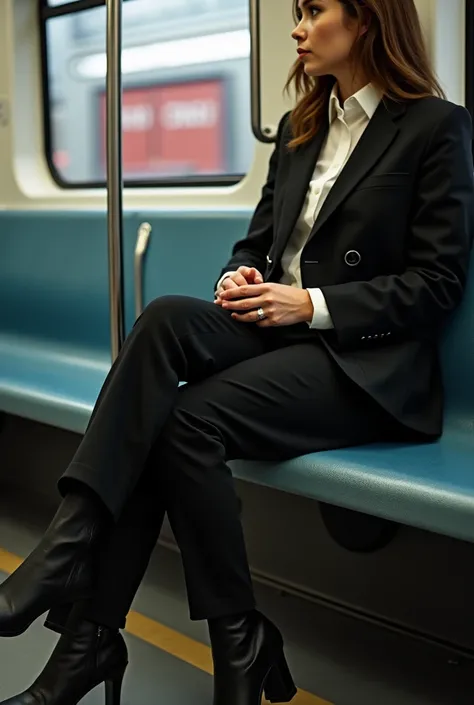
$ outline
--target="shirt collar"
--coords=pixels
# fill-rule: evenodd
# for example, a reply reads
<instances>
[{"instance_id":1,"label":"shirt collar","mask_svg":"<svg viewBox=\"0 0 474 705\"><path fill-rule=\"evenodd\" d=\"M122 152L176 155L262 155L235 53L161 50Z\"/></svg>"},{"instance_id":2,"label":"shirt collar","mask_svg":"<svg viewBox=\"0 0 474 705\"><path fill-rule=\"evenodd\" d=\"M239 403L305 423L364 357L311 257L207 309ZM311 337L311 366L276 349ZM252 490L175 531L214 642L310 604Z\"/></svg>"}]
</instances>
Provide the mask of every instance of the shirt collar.
<instances>
[{"instance_id":1,"label":"shirt collar","mask_svg":"<svg viewBox=\"0 0 474 705\"><path fill-rule=\"evenodd\" d=\"M338 109L345 111L356 106L363 110L369 120L373 117L381 100L381 93L370 83L369 83L345 101L343 107L341 107L337 92L337 84L335 84L332 90L329 103L329 118L330 124L335 119L338 113Z\"/></svg>"}]
</instances>

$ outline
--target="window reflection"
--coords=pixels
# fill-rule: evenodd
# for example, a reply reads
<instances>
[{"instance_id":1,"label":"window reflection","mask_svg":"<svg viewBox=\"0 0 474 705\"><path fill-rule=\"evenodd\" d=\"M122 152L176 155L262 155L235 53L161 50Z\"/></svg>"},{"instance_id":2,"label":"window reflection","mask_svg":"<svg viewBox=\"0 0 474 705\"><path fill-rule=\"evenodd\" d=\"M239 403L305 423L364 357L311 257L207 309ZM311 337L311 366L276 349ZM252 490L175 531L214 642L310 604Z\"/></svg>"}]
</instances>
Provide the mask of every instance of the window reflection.
<instances>
[{"instance_id":1,"label":"window reflection","mask_svg":"<svg viewBox=\"0 0 474 705\"><path fill-rule=\"evenodd\" d=\"M253 156L254 144L250 128L249 21L248 0L131 0L123 4L123 139L124 175L127 180L144 181L176 178L233 176L247 173ZM105 91L106 57L105 50L106 8L102 7L49 18L45 24L49 76L51 151L51 160L62 181L75 184L93 183L105 180ZM51 5L65 4L60 0L52 0Z\"/></svg>"}]
</instances>

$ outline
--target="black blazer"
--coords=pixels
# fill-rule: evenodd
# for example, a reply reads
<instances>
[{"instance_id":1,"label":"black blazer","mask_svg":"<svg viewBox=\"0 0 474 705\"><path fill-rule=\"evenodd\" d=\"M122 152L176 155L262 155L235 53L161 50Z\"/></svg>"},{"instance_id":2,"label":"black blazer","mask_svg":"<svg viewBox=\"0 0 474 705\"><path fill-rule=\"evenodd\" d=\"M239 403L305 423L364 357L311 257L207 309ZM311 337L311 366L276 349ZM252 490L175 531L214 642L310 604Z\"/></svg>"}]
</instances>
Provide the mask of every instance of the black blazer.
<instances>
[{"instance_id":1,"label":"black blazer","mask_svg":"<svg viewBox=\"0 0 474 705\"><path fill-rule=\"evenodd\" d=\"M465 109L435 97L400 104L386 99L381 103L323 205L302 256L301 271L304 288L321 287L334 324L334 331L315 331L344 372L406 426L434 437L442 431L442 388L438 351L439 329L460 302L465 285L474 226L474 190L471 118ZM270 161L268 177L245 239L236 243L230 260L220 275L243 264L260 269L266 281L280 281L281 257L301 211L317 159L329 128L327 122L312 142L292 152L286 148L291 136L287 113L280 122L277 143Z\"/></svg>"}]
</instances>

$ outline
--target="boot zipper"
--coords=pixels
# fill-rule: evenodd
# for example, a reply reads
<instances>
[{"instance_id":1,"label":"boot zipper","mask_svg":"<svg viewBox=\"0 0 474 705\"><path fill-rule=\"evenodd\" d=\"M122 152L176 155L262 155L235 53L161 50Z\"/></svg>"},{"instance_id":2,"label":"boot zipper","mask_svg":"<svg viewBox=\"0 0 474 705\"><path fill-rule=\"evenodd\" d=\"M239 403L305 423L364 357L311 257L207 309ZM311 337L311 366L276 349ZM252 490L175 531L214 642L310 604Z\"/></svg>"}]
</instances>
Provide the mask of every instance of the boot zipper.
<instances>
[{"instance_id":1,"label":"boot zipper","mask_svg":"<svg viewBox=\"0 0 474 705\"><path fill-rule=\"evenodd\" d=\"M103 630L103 626L98 626L96 635L97 637L96 649L95 658L95 666L97 670L99 667L99 655L101 638Z\"/></svg>"}]
</instances>

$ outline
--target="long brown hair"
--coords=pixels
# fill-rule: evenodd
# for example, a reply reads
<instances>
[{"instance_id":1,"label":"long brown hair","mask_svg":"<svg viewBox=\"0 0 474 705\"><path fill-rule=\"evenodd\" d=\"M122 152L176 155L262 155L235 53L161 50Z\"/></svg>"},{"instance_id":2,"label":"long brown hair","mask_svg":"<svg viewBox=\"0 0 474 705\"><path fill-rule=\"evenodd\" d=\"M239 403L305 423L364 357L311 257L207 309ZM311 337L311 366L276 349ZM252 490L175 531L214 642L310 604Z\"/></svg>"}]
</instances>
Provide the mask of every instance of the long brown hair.
<instances>
[{"instance_id":1,"label":"long brown hair","mask_svg":"<svg viewBox=\"0 0 474 705\"><path fill-rule=\"evenodd\" d=\"M394 100L407 101L435 95L445 97L443 90L431 66L414 0L338 0L343 6L347 17L358 21L359 26L368 25L367 30L355 43L353 51L354 64L360 66L371 83L380 90L383 96ZM311 77L306 74L302 62L297 60L291 70L285 88L289 92L293 87L298 102L290 117L293 138L288 147L295 148L313 139L322 123L324 113L335 79L331 76ZM293 0L293 19L298 22L298 0Z\"/></svg>"}]
</instances>

